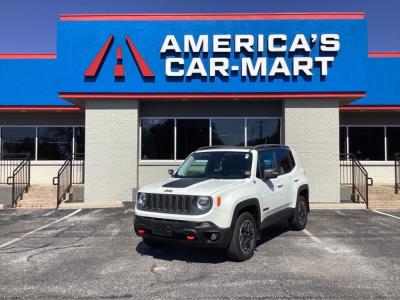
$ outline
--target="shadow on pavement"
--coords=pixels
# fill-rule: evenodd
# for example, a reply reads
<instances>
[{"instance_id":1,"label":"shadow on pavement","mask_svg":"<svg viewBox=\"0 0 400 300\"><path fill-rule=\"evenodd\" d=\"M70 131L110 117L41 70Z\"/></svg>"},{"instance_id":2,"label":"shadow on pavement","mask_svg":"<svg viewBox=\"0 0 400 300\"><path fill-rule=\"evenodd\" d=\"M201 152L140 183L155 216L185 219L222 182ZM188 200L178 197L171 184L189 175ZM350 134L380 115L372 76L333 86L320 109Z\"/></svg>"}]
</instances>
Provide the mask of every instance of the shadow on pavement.
<instances>
[{"instance_id":1,"label":"shadow on pavement","mask_svg":"<svg viewBox=\"0 0 400 300\"><path fill-rule=\"evenodd\" d=\"M169 261L181 261L197 263L209 263L216 264L225 262L229 260L225 253L224 249L199 248L179 245L169 245L159 248L152 248L148 246L142 241L136 246L136 251L143 256L151 256L154 258ZM281 235L290 230L290 229L286 222L282 222L270 227L262 232L261 240L257 242L257 247L259 247L263 244Z\"/></svg>"}]
</instances>

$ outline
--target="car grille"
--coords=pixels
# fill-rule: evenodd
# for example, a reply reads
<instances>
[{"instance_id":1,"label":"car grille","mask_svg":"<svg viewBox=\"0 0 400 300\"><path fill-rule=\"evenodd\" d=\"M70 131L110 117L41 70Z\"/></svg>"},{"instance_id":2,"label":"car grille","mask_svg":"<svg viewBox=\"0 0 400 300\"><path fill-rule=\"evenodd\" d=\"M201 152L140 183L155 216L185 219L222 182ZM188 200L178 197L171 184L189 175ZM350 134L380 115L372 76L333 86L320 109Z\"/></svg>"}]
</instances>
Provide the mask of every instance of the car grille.
<instances>
[{"instance_id":1,"label":"car grille","mask_svg":"<svg viewBox=\"0 0 400 300\"><path fill-rule=\"evenodd\" d=\"M151 211L155 211L165 213L170 213L191 214L192 212L192 204L195 200L196 196L179 195L159 194L147 194L147 199L146 203L145 210Z\"/></svg>"}]
</instances>

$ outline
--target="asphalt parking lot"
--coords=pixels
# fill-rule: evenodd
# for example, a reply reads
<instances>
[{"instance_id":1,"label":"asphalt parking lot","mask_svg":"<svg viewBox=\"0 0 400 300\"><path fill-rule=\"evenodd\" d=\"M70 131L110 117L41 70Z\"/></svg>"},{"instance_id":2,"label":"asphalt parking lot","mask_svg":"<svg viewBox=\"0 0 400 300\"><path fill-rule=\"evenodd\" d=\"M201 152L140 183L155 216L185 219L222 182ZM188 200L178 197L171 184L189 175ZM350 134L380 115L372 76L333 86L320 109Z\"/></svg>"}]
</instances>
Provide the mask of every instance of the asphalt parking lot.
<instances>
[{"instance_id":1,"label":"asphalt parking lot","mask_svg":"<svg viewBox=\"0 0 400 300\"><path fill-rule=\"evenodd\" d=\"M222 251L187 248L170 246L156 251L149 249L133 233L133 210L123 208L117 209L67 210L0 210L0 298L127 298L148 299L183 298L187 299L218 298L372 298L384 297L400 298L400 219L366 210L316 210L311 213L307 230L300 232L289 231L285 223L279 224L264 232L262 241L258 246L254 257L245 263L229 262ZM390 211L389 214L400 217L400 211Z\"/></svg>"}]
</instances>

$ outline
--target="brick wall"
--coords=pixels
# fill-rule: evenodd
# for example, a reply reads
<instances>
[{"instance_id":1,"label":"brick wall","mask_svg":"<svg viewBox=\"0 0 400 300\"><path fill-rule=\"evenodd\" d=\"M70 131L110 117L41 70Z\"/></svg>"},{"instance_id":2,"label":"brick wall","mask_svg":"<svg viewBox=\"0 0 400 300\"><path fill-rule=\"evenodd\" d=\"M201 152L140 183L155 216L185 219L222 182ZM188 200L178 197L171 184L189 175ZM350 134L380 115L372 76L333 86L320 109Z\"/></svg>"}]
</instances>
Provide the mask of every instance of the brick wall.
<instances>
[{"instance_id":1,"label":"brick wall","mask_svg":"<svg viewBox=\"0 0 400 300\"><path fill-rule=\"evenodd\" d=\"M178 163L173 163L169 164L165 164L163 165L157 164L141 164L139 167L139 187L145 186L145 185L149 184L169 178L168 170L171 169L177 170L180 164Z\"/></svg>"},{"instance_id":2,"label":"brick wall","mask_svg":"<svg viewBox=\"0 0 400 300\"><path fill-rule=\"evenodd\" d=\"M283 103L284 121L284 142L295 150L306 173L310 187L310 201L315 202L339 202L340 198L339 155L339 113L337 100L285 100Z\"/></svg>"},{"instance_id":3,"label":"brick wall","mask_svg":"<svg viewBox=\"0 0 400 300\"><path fill-rule=\"evenodd\" d=\"M85 183L84 202L97 201L132 201L132 189L137 188L137 158L138 136L138 102L130 100L129 101L119 100L86 100L86 130L85 141L86 145L85 152Z\"/></svg>"}]
</instances>

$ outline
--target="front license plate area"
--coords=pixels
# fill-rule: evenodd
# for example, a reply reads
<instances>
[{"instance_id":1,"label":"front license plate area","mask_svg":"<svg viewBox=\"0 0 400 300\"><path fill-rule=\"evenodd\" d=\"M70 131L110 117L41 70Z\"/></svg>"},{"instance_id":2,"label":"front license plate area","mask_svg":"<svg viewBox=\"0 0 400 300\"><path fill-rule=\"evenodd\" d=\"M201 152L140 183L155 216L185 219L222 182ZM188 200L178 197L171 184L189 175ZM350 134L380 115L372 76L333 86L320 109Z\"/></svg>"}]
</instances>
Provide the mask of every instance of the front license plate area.
<instances>
[{"instance_id":1,"label":"front license plate area","mask_svg":"<svg viewBox=\"0 0 400 300\"><path fill-rule=\"evenodd\" d=\"M172 232L170 226L161 224L153 224L152 229L152 233L153 235L164 236L170 237L172 236Z\"/></svg>"}]
</instances>

